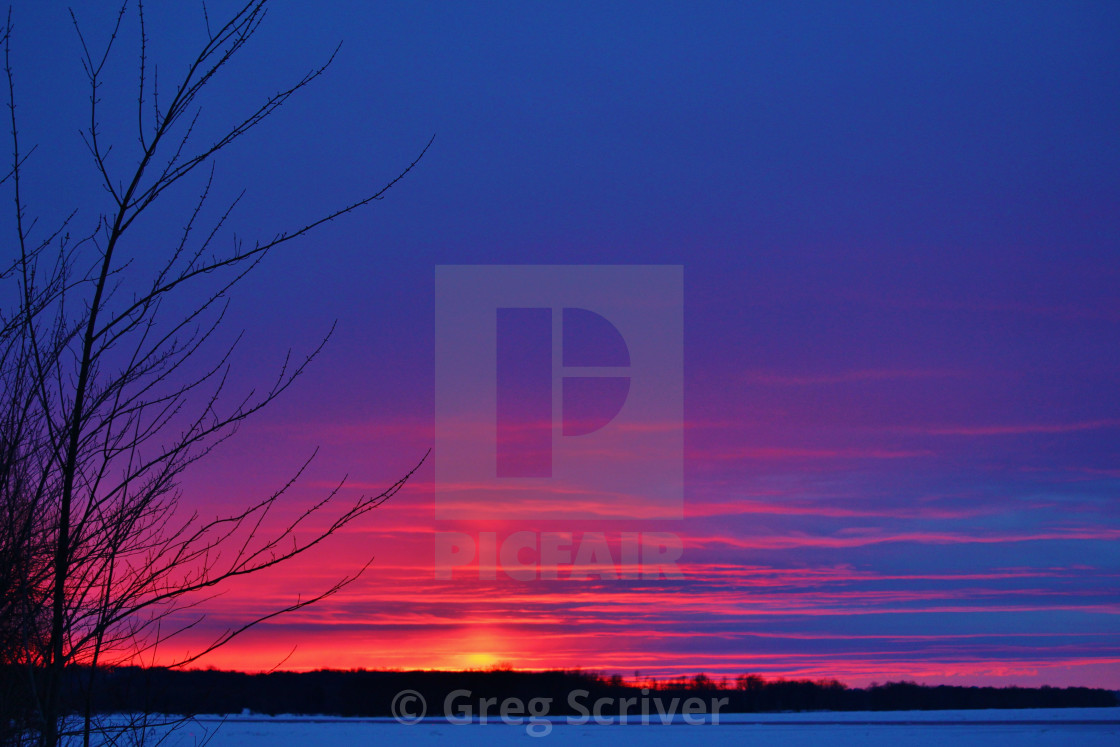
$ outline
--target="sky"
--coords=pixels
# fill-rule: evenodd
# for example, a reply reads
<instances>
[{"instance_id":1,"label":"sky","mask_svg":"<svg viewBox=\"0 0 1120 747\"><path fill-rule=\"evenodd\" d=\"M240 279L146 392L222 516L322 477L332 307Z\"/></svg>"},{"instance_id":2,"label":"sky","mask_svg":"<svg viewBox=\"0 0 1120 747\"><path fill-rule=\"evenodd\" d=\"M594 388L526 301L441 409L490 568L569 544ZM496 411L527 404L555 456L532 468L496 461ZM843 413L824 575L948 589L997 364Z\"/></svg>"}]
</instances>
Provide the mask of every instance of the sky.
<instances>
[{"instance_id":1,"label":"sky","mask_svg":"<svg viewBox=\"0 0 1120 747\"><path fill-rule=\"evenodd\" d=\"M287 395L246 425L184 480L184 508L213 512L275 490L317 448L316 461L284 500L290 516L346 476L340 499L383 490L434 450L399 494L293 565L231 586L198 608L206 621L161 648L160 657L198 648L206 636L322 589L375 557L365 575L325 602L264 623L199 663L233 669L563 667L659 676L698 672L840 679L857 685L902 678L934 683L1120 686L1120 8L1111 3L353 3L276 2L251 42L203 97L199 142L339 51L325 74L217 160L217 201L245 193L230 223L240 237L271 237L380 189L430 145L417 166L381 200L273 253L236 291L222 333L243 333L231 379L244 390L272 380L288 349L307 354L336 322L329 344ZM653 464L679 464L679 516L611 516L612 497L586 495L577 514L517 518L496 475L474 497L500 510L448 518L438 513L450 451L439 438L439 356L458 339L441 321L437 266L665 266L679 269L679 297L644 293L640 281L611 279L605 294L632 311L657 298L662 347L630 335L631 403L642 395L643 349L680 374L662 404L676 402L677 455ZM76 208L91 221L105 201L78 132L89 121L79 42L64 6L46 3L14 7L11 51L22 142L40 144L26 165L28 199L46 224ZM438 535L506 538L518 532L571 534L576 545L599 531L621 573L626 532L680 538L679 578L515 578L470 567L439 578ZM136 15L130 12L106 70L104 131L123 170L135 156ZM146 8L151 59L171 82L206 35L201 3ZM198 182L169 195L135 231L137 266L167 250L167 228L182 226ZM89 2L74 9L87 43L103 46L116 14ZM568 307L551 275L507 307ZM617 456L619 475L648 472L649 451L634 465ZM653 432L666 423L646 408L636 420ZM211 23L233 6L207 2Z\"/></svg>"}]
</instances>

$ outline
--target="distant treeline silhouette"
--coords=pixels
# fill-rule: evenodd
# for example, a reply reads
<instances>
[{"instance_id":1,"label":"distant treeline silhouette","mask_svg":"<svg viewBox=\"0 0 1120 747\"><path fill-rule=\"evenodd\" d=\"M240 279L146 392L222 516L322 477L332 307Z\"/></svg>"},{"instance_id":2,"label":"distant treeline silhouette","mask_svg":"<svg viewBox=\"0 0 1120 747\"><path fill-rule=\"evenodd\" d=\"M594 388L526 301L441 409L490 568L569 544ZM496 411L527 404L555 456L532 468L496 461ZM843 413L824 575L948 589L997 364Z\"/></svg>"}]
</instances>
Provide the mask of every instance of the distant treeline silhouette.
<instances>
[{"instance_id":1,"label":"distant treeline silhouette","mask_svg":"<svg viewBox=\"0 0 1120 747\"><path fill-rule=\"evenodd\" d=\"M171 670L159 668L122 668L99 672L93 705L97 712L141 712L187 714L235 714L247 711L263 714L318 714L340 716L390 716L393 699L402 690L415 690L427 700L429 715L440 715L447 696L458 690L469 690L474 701L483 698L551 699L550 714L572 714L568 696L575 691L587 691L581 698L587 704L604 697L617 704L623 698L660 698L666 702L675 697L728 698L720 712L939 710L944 709L1102 707L1120 706L1117 692L1083 687L1054 688L930 686L909 682L892 682L855 689L835 680L768 680L754 674L716 680L705 675L660 679L636 677L629 680L580 670L525 672L502 669L482 671L407 671L329 670L253 674L215 670ZM71 670L71 684L76 687L83 670ZM0 678L16 673L0 671Z\"/></svg>"}]
</instances>

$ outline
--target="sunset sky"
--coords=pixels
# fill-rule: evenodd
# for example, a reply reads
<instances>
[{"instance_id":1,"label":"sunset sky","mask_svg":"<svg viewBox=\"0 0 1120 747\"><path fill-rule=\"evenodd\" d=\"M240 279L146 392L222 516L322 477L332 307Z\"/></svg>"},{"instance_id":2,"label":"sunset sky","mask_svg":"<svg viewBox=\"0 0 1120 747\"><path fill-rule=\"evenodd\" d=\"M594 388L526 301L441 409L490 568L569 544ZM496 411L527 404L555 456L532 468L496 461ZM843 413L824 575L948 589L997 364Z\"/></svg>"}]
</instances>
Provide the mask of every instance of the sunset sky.
<instances>
[{"instance_id":1,"label":"sunset sky","mask_svg":"<svg viewBox=\"0 0 1120 747\"><path fill-rule=\"evenodd\" d=\"M250 46L203 102L200 142L342 47L329 71L217 162L218 198L248 190L231 222L240 237L271 237L378 189L436 138L418 167L382 200L271 256L237 291L222 331L244 334L232 380L243 389L270 384L288 349L307 354L337 319L328 347L284 398L252 421L185 480L183 505L207 514L278 489L317 446L319 457L284 502L292 514L346 476L342 500L385 489L435 444L436 267L471 265L668 265L683 272L683 519L601 518L592 506L577 519L436 519L437 449L399 495L293 566L234 585L202 607L207 619L159 654L196 649L207 635L317 591L376 557L364 577L324 603L264 624L199 663L227 668L350 668L581 667L607 672L835 677L856 685L903 678L936 683L1120 686L1120 5L1113 3L436 3L352 2L277 2ZM46 222L78 206L91 221L102 195L77 131L87 122L78 40L63 6L15 7L12 56L23 142L40 146L28 163L28 198ZM621 532L669 532L682 538L681 579L480 579L478 569L436 579L435 532L604 532L618 558ZM136 16L127 17L102 104L121 165L135 148ZM161 80L172 81L206 33L200 6L149 7L148 31ZM137 229L136 255L165 250L167 224L179 230L198 185L191 185ZM103 42L116 14L80 5L75 11L90 44ZM231 4L207 2L212 22Z\"/></svg>"}]
</instances>

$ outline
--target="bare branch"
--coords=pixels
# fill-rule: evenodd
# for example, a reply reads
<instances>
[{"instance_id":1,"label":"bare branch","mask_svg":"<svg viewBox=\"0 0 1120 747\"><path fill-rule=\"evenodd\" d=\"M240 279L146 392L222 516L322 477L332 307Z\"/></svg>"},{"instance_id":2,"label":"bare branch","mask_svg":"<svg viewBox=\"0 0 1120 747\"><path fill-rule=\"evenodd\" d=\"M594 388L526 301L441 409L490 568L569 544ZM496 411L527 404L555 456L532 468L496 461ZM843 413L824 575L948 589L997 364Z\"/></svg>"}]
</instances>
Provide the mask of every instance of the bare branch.
<instances>
[{"instance_id":1,"label":"bare branch","mask_svg":"<svg viewBox=\"0 0 1120 747\"><path fill-rule=\"evenodd\" d=\"M215 518L202 518L182 504L181 479L251 418L294 386L330 338L332 329L305 355L288 354L269 382L245 392L232 392L231 371L240 336L222 343L231 293L274 249L379 199L413 170L434 142L430 140L402 172L371 193L266 240L245 241L229 230L240 195L212 212L217 157L326 72L338 51L225 128L208 146L193 141L207 115L200 98L252 39L267 13L267 0L248 0L222 23L213 23L203 4L205 39L162 105L146 7L139 0L136 72L136 134L123 137L100 121L110 61L120 46L127 3L121 3L103 46L95 49L71 12L88 89L88 119L81 133L106 208L86 220L73 207L54 229L41 229L25 202L22 178L34 148L22 150L17 115L16 79L11 49L12 12L2 32L11 139L11 163L0 183L11 190L15 214L13 243L17 256L0 266L0 281L14 287L15 307L0 310L0 650L27 669L23 726L52 747L66 734L117 740L123 733L98 726L88 696L104 668L153 656L160 644L197 627L208 601L228 582L294 561L396 495L428 455L379 493L342 501L344 480L281 523L279 506L311 464L314 453L273 491ZM197 171L199 189L162 245L137 247L131 227L169 199L169 188ZM236 624L174 663L187 665L254 626L334 595L363 574L368 562L316 592ZM81 664L85 703L70 702L68 678ZM66 719L67 712L80 714L80 725ZM217 248L227 235L233 238L228 249Z\"/></svg>"}]
</instances>

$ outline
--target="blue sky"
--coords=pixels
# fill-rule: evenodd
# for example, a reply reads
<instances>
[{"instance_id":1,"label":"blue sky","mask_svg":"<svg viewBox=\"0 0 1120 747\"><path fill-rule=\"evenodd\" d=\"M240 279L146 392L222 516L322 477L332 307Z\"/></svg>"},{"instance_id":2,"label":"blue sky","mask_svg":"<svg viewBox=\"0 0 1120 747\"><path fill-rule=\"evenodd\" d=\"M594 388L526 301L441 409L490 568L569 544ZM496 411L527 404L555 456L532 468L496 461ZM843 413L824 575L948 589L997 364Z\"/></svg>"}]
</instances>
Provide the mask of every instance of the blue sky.
<instances>
[{"instance_id":1,"label":"blue sky","mask_svg":"<svg viewBox=\"0 0 1120 747\"><path fill-rule=\"evenodd\" d=\"M332 342L291 396L266 413L192 485L199 494L263 488L314 441L324 444L321 472L373 485L398 473L433 443L433 267L448 264L682 264L685 278L685 461L689 579L682 587L642 589L627 603L576 613L570 590L536 589L542 616L527 620L509 585L476 590L500 610L473 624L454 594L430 580L431 471L368 534L405 559L337 605L368 665L462 664L450 654L392 659L385 648L421 640L429 653L484 639L509 643L491 657L527 666L588 664L618 670L753 671L875 679L1120 684L1116 541L1120 536L1120 300L1120 12L1112 3L311 3L278 2L245 52L204 102L201 139L341 48L328 73L230 151L217 166L218 198L247 190L233 222L240 235L268 237L381 187L436 138L416 170L377 203L274 255L235 296L228 329L248 332L237 376L245 384L273 370L289 347L306 351L337 320ZM101 195L79 137L86 105L76 34L61 5L14 8L13 58L23 142L40 144L28 165L30 198L46 223L77 205L89 220ZM103 91L106 131L121 169L134 157L135 15L129 15ZM147 9L153 57L169 82L205 33L201 9L184 3ZM270 629L222 662L250 666L301 639L305 667L338 660L326 623L317 618ZM196 183L137 228L136 257L158 250ZM115 15L91 4L75 11L91 45L102 43ZM651 626L648 648L620 651L614 619ZM394 604L418 584L429 584L433 608L419 621ZM573 625L587 634L549 659L532 643ZM653 622L633 606L650 599L690 601ZM261 469L239 474L247 453ZM230 8L209 2L212 21Z\"/></svg>"}]
</instances>

